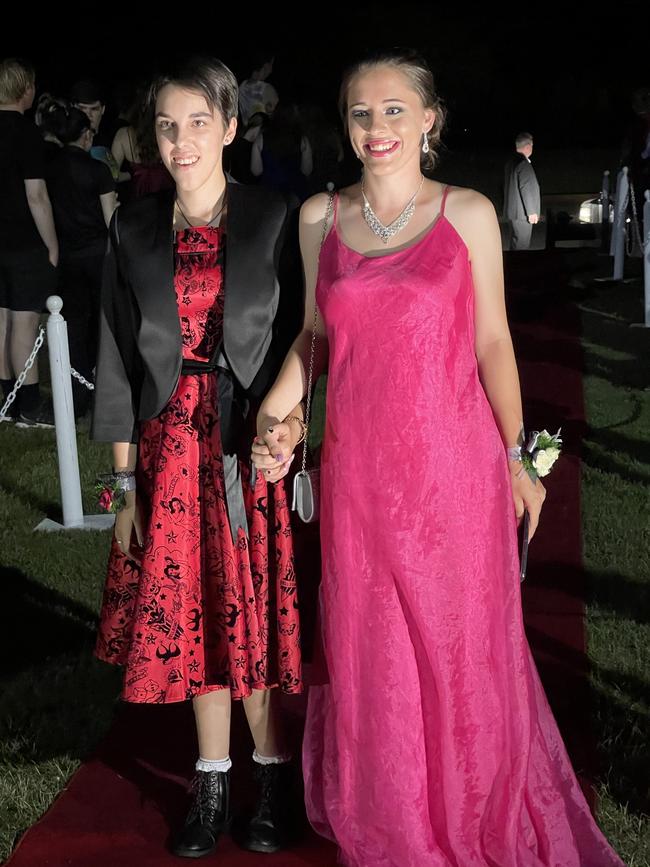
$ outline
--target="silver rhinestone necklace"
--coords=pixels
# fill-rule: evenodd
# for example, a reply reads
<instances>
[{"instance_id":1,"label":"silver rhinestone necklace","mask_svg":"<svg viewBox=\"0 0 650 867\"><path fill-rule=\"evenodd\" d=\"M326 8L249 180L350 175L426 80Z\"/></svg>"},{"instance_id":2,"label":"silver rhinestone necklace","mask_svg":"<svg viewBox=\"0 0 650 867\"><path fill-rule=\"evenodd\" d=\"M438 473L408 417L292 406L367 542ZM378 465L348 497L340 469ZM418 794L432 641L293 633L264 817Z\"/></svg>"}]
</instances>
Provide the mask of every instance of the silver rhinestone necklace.
<instances>
[{"instance_id":1,"label":"silver rhinestone necklace","mask_svg":"<svg viewBox=\"0 0 650 867\"><path fill-rule=\"evenodd\" d=\"M362 180L361 191L364 199L363 216L368 226L382 241L385 244L408 224L415 210L415 201L424 183L424 177L423 175L420 184L417 190L408 201L405 207L395 220L388 225L384 225L374 212L366 196L363 182Z\"/></svg>"}]
</instances>

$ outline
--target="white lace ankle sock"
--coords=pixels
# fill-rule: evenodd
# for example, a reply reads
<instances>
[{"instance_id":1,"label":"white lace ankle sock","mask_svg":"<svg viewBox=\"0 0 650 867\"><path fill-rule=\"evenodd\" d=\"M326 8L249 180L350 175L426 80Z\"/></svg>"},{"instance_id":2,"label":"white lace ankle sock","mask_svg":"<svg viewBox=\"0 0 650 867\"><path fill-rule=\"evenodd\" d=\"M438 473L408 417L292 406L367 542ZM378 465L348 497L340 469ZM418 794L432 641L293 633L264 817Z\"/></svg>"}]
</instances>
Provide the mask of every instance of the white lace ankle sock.
<instances>
[{"instance_id":1,"label":"white lace ankle sock","mask_svg":"<svg viewBox=\"0 0 650 867\"><path fill-rule=\"evenodd\" d=\"M197 771L206 771L204 772L213 771L226 772L233 766L230 758L228 755L225 759L217 760L207 760L200 757L197 761L195 767Z\"/></svg>"},{"instance_id":2,"label":"white lace ankle sock","mask_svg":"<svg viewBox=\"0 0 650 867\"><path fill-rule=\"evenodd\" d=\"M286 753L275 756L261 756L255 749L252 756L254 761L262 765L277 764L281 764L289 762L292 759L291 754Z\"/></svg>"}]
</instances>

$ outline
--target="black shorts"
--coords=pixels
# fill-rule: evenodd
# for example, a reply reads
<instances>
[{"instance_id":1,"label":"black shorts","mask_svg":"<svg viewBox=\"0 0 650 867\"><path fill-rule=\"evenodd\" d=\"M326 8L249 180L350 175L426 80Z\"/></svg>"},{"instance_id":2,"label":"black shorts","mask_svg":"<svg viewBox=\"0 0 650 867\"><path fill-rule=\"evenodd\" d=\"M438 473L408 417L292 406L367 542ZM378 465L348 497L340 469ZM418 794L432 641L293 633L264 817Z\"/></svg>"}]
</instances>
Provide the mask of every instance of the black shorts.
<instances>
[{"instance_id":1,"label":"black shorts","mask_svg":"<svg viewBox=\"0 0 650 867\"><path fill-rule=\"evenodd\" d=\"M45 302L48 296L56 293L58 283L57 270L50 262L47 248L43 245L34 249L14 251L0 250L0 307L16 311L42 312L45 307Z\"/></svg>"}]
</instances>

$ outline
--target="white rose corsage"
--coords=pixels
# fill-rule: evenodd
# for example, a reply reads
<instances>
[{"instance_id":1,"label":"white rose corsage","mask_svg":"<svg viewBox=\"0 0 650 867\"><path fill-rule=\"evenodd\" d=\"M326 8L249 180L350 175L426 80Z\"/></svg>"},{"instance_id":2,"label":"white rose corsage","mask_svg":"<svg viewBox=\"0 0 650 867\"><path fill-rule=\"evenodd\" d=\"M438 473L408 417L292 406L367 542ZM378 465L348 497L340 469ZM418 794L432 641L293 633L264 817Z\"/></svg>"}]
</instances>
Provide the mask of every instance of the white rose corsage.
<instances>
[{"instance_id":1,"label":"white rose corsage","mask_svg":"<svg viewBox=\"0 0 650 867\"><path fill-rule=\"evenodd\" d=\"M533 481L538 477L543 477L549 474L552 467L560 455L562 442L560 435L561 427L553 436L546 430L531 432L529 440L525 448L521 452L521 460L524 467Z\"/></svg>"},{"instance_id":2,"label":"white rose corsage","mask_svg":"<svg viewBox=\"0 0 650 867\"><path fill-rule=\"evenodd\" d=\"M528 474L532 481L536 482L537 478L547 476L560 454L562 441L560 436L561 428L558 428L557 433L551 436L547 430L531 432L527 445L523 448L519 446L507 450L510 458L521 461L523 468ZM521 552L520 557L520 580L523 581L526 575L528 548L529 514L526 508L524 514ZM517 475L521 475L521 469Z\"/></svg>"}]
</instances>

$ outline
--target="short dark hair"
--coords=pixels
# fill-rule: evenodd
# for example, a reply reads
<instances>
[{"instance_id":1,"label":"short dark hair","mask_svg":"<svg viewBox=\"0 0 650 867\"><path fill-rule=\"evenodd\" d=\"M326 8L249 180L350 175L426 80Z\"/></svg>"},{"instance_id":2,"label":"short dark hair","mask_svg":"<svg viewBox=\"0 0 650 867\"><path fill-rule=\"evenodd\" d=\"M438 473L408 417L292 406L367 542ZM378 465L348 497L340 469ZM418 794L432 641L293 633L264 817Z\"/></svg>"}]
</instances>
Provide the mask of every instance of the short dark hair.
<instances>
[{"instance_id":1,"label":"short dark hair","mask_svg":"<svg viewBox=\"0 0 650 867\"><path fill-rule=\"evenodd\" d=\"M429 145L428 154L421 153L421 162L423 169L433 169L437 160L437 153L446 117L446 110L435 88L433 73L424 57L414 49L397 47L369 52L346 69L343 76L339 94L339 110L346 132L348 128L347 119L347 94L352 79L357 75L368 71L373 68L384 66L392 67L404 73L419 96L425 108L435 110L435 119L432 129L426 134Z\"/></svg>"},{"instance_id":2,"label":"short dark hair","mask_svg":"<svg viewBox=\"0 0 650 867\"><path fill-rule=\"evenodd\" d=\"M162 88L169 84L173 84L202 93L211 109L217 108L226 126L238 113L238 86L234 74L223 62L213 57L195 56L180 62L175 68L157 76L149 88L147 101L153 113L157 98Z\"/></svg>"},{"instance_id":3,"label":"short dark hair","mask_svg":"<svg viewBox=\"0 0 650 867\"><path fill-rule=\"evenodd\" d=\"M89 104L97 102L105 105L105 99L102 86L96 79L83 79L74 83L70 89L69 94L69 99L72 103L83 104Z\"/></svg>"}]
</instances>

